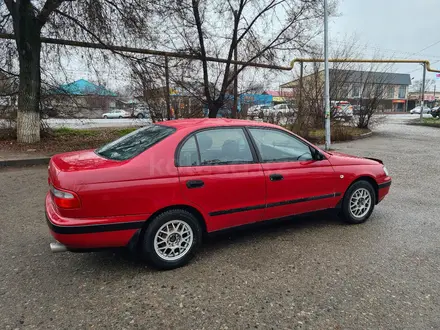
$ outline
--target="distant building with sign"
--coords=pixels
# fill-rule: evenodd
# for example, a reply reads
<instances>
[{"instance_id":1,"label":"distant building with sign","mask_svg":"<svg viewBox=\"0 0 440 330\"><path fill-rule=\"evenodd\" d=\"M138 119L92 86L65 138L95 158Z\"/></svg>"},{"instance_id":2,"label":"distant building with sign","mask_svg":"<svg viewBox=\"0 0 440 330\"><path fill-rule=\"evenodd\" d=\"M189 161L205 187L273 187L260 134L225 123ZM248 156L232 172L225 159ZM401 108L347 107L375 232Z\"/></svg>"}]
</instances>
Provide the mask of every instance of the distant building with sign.
<instances>
[{"instance_id":1,"label":"distant building with sign","mask_svg":"<svg viewBox=\"0 0 440 330\"><path fill-rule=\"evenodd\" d=\"M379 111L384 111L401 112L408 111L408 88L411 83L410 74L350 70L330 69L330 95L333 100L348 101L353 105L359 104L361 100L371 97L371 90L380 90L380 100L378 108ZM323 94L324 82L324 72L323 70L316 73L309 75L303 77L303 85L305 89L313 81L313 86L318 86L321 94ZM293 94L296 101L299 95L299 79L280 85L281 92L285 92L289 91Z\"/></svg>"},{"instance_id":2,"label":"distant building with sign","mask_svg":"<svg viewBox=\"0 0 440 330\"><path fill-rule=\"evenodd\" d=\"M435 90L431 91L425 91L424 96L424 104L427 106L432 108L440 103L440 92ZM421 92L409 92L408 97L408 109L411 109L421 104L422 97Z\"/></svg>"}]
</instances>

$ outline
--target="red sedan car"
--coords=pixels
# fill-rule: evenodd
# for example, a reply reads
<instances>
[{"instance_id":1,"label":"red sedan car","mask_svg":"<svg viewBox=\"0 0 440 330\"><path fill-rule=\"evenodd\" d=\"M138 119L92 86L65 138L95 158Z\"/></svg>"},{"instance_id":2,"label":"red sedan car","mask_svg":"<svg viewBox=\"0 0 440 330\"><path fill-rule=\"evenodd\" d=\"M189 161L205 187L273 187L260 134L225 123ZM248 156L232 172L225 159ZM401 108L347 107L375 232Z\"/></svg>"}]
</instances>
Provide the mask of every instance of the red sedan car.
<instances>
[{"instance_id":1,"label":"red sedan car","mask_svg":"<svg viewBox=\"0 0 440 330\"><path fill-rule=\"evenodd\" d=\"M169 269L184 265L191 259L200 243L203 234L237 226L327 209L337 209L345 221L356 224L368 220L375 206L389 193L391 178L380 160L355 157L333 152L325 152L289 131L275 125L250 121L222 119L194 119L170 121L141 128L99 149L65 153L53 156L49 165L49 190L45 203L48 225L53 236L58 242L50 244L53 251L73 251L112 247L136 246L150 263L158 268Z\"/></svg>"}]
</instances>

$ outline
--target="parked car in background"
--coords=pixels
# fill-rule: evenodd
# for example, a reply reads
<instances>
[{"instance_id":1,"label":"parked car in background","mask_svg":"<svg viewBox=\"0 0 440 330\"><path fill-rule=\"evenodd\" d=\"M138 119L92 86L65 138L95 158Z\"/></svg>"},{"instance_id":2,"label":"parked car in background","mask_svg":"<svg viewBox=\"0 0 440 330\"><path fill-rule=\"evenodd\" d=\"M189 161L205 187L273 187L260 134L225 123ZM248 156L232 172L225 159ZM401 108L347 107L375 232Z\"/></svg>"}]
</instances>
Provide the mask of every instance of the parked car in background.
<instances>
[{"instance_id":1,"label":"parked car in background","mask_svg":"<svg viewBox=\"0 0 440 330\"><path fill-rule=\"evenodd\" d=\"M421 106L418 106L410 110L410 114L420 114L421 112ZM429 107L425 106L423 108L423 114L429 114L431 113L431 109Z\"/></svg>"},{"instance_id":2,"label":"parked car in background","mask_svg":"<svg viewBox=\"0 0 440 330\"><path fill-rule=\"evenodd\" d=\"M294 109L287 104L278 104L273 107L275 115L280 116L292 116L294 113Z\"/></svg>"},{"instance_id":3,"label":"parked car in background","mask_svg":"<svg viewBox=\"0 0 440 330\"><path fill-rule=\"evenodd\" d=\"M138 251L155 267L169 269L183 266L192 258L206 233L254 223L270 219L276 219L328 209L337 211L344 221L353 224L363 223L370 217L374 208L389 192L392 180L381 160L355 157L335 152L326 152L282 127L260 122L229 119L197 119L173 120L143 127L98 149L65 153L51 157L48 169L49 190L45 200L47 222L51 233L58 242L50 244L53 252L89 250L100 248L129 246Z\"/></svg>"},{"instance_id":4,"label":"parked car in background","mask_svg":"<svg viewBox=\"0 0 440 330\"><path fill-rule=\"evenodd\" d=\"M124 110L114 110L107 113L105 113L101 116L105 119L122 118L128 118L131 116L130 113Z\"/></svg>"},{"instance_id":5,"label":"parked car in background","mask_svg":"<svg viewBox=\"0 0 440 330\"><path fill-rule=\"evenodd\" d=\"M438 106L431 109L431 116L435 118L440 118L440 106Z\"/></svg>"},{"instance_id":6,"label":"parked car in background","mask_svg":"<svg viewBox=\"0 0 440 330\"><path fill-rule=\"evenodd\" d=\"M266 117L274 113L274 108L270 105L266 105L268 104L264 105L257 105L251 106L248 110L248 116L254 117L255 116L262 118Z\"/></svg>"},{"instance_id":7,"label":"parked car in background","mask_svg":"<svg viewBox=\"0 0 440 330\"><path fill-rule=\"evenodd\" d=\"M353 106L347 101L332 101L331 104L333 117L336 119L342 119L346 121L349 121L353 119Z\"/></svg>"},{"instance_id":8,"label":"parked car in background","mask_svg":"<svg viewBox=\"0 0 440 330\"><path fill-rule=\"evenodd\" d=\"M45 119L57 117L59 114L57 110L51 106L46 106L48 107L43 107L41 110L41 118Z\"/></svg>"},{"instance_id":9,"label":"parked car in background","mask_svg":"<svg viewBox=\"0 0 440 330\"><path fill-rule=\"evenodd\" d=\"M133 110L131 115L132 117L141 119L146 118L151 118L151 114L149 109L147 107L143 106L139 107L137 107Z\"/></svg>"},{"instance_id":10,"label":"parked car in background","mask_svg":"<svg viewBox=\"0 0 440 330\"><path fill-rule=\"evenodd\" d=\"M353 105L353 115L359 116L360 114L365 112L365 106L357 105Z\"/></svg>"},{"instance_id":11,"label":"parked car in background","mask_svg":"<svg viewBox=\"0 0 440 330\"><path fill-rule=\"evenodd\" d=\"M228 106L230 105L224 104L218 111L216 117L219 118L230 118L232 115L232 109ZM204 117L208 117L209 115L209 110L207 106L204 106L203 111Z\"/></svg>"}]
</instances>

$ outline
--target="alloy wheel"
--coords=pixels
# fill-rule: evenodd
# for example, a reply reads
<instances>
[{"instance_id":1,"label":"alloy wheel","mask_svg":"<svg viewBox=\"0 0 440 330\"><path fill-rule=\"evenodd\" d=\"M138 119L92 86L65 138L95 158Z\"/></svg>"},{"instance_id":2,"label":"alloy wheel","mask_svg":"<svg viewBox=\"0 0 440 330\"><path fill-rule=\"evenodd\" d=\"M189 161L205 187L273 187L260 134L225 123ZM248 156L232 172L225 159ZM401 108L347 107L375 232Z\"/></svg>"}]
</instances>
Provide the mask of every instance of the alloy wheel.
<instances>
[{"instance_id":1,"label":"alloy wheel","mask_svg":"<svg viewBox=\"0 0 440 330\"><path fill-rule=\"evenodd\" d=\"M350 202L349 209L352 216L357 219L363 218L366 214L367 215L372 205L372 197L370 192L365 188L360 188L355 190L350 198Z\"/></svg>"},{"instance_id":2,"label":"alloy wheel","mask_svg":"<svg viewBox=\"0 0 440 330\"><path fill-rule=\"evenodd\" d=\"M169 261L174 261L180 259L189 252L193 243L194 237L193 231L187 223L181 220L171 220L162 225L156 233L154 239L154 249L157 255L164 260Z\"/></svg>"}]
</instances>

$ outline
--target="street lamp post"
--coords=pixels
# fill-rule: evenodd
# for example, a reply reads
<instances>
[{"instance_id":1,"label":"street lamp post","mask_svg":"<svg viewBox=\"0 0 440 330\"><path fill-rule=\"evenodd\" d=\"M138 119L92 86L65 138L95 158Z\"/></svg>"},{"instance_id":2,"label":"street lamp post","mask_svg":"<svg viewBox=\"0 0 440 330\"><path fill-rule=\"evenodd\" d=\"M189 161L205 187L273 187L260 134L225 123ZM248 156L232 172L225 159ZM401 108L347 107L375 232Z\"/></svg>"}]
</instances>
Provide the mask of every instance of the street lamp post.
<instances>
[{"instance_id":1,"label":"street lamp post","mask_svg":"<svg viewBox=\"0 0 440 330\"><path fill-rule=\"evenodd\" d=\"M426 64L425 62L422 64L423 68L423 73L422 90L421 96L422 98L421 103L420 118L420 122L423 122L423 114L424 104L425 92L425 88L426 70Z\"/></svg>"},{"instance_id":2,"label":"street lamp post","mask_svg":"<svg viewBox=\"0 0 440 330\"><path fill-rule=\"evenodd\" d=\"M325 149L329 150L331 145L330 124L330 93L329 88L330 90L329 79L329 63L328 28L328 1L324 0L324 56L325 82L324 93L325 115Z\"/></svg>"}]
</instances>

